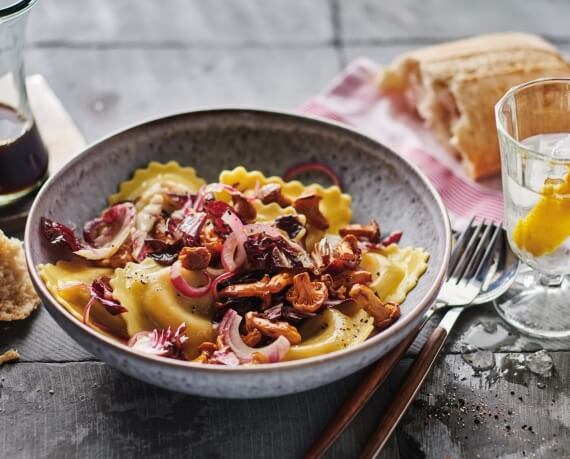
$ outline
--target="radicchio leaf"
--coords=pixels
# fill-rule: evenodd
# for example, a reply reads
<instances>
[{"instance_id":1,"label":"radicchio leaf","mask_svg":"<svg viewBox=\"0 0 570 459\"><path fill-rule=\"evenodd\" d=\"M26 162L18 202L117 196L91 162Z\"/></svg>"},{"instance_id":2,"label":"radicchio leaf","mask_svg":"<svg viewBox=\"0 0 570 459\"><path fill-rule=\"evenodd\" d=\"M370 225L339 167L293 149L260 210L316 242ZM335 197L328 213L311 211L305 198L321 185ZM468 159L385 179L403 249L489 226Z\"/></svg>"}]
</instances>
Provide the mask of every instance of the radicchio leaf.
<instances>
[{"instance_id":1,"label":"radicchio leaf","mask_svg":"<svg viewBox=\"0 0 570 459\"><path fill-rule=\"evenodd\" d=\"M232 209L226 202L211 199L204 202L204 209L208 216L212 220L215 229L218 234L222 235L226 235L230 233L231 229L223 222L222 217L228 210L232 211Z\"/></svg>"},{"instance_id":2,"label":"radicchio leaf","mask_svg":"<svg viewBox=\"0 0 570 459\"><path fill-rule=\"evenodd\" d=\"M168 266L174 263L178 259L178 255L182 247L181 240L172 244L167 243L158 239L146 239L143 244L143 247L141 251L141 257L143 258L149 257L155 260L159 265Z\"/></svg>"},{"instance_id":3,"label":"radicchio leaf","mask_svg":"<svg viewBox=\"0 0 570 459\"><path fill-rule=\"evenodd\" d=\"M362 248L370 250L377 250L383 247L389 246L394 243L398 243L400 241L404 231L395 231L384 237L379 243L363 242L358 243Z\"/></svg>"},{"instance_id":4,"label":"radicchio leaf","mask_svg":"<svg viewBox=\"0 0 570 459\"><path fill-rule=\"evenodd\" d=\"M297 217L293 215L287 215L276 218L275 223L276 227L286 232L291 239L294 239L304 228L303 226Z\"/></svg>"},{"instance_id":5,"label":"radicchio leaf","mask_svg":"<svg viewBox=\"0 0 570 459\"><path fill-rule=\"evenodd\" d=\"M92 282L90 290L91 296L101 303L110 314L115 315L126 312L128 310L118 302L112 295L113 291L110 282L110 277L106 276L102 276Z\"/></svg>"},{"instance_id":6,"label":"radicchio leaf","mask_svg":"<svg viewBox=\"0 0 570 459\"><path fill-rule=\"evenodd\" d=\"M175 232L179 234L185 246L193 246L198 245L200 231L207 218L207 214L203 212L193 212L188 215L178 224Z\"/></svg>"},{"instance_id":7,"label":"radicchio leaf","mask_svg":"<svg viewBox=\"0 0 570 459\"><path fill-rule=\"evenodd\" d=\"M282 269L300 268L312 270L316 267L313 262L305 251L299 245L292 242L283 237L276 237L261 233L258 233L248 237L244 245L247 255L250 268L272 273Z\"/></svg>"},{"instance_id":8,"label":"radicchio leaf","mask_svg":"<svg viewBox=\"0 0 570 459\"><path fill-rule=\"evenodd\" d=\"M89 287L90 299L84 309L83 318L84 323L88 322L91 309L94 303L97 301L104 307L106 311L112 315L117 315L128 311L124 306L112 296L112 288L110 284L110 278L107 276L103 276L94 280Z\"/></svg>"},{"instance_id":9,"label":"radicchio leaf","mask_svg":"<svg viewBox=\"0 0 570 459\"><path fill-rule=\"evenodd\" d=\"M184 333L187 324L183 323L173 332L171 328L166 329L154 329L152 332L146 331L139 332L132 336L127 344L134 349L144 352L171 358L185 360L184 351L184 344L188 341L188 337Z\"/></svg>"},{"instance_id":10,"label":"radicchio leaf","mask_svg":"<svg viewBox=\"0 0 570 459\"><path fill-rule=\"evenodd\" d=\"M271 321L282 320L293 322L298 322L302 320L310 317L314 317L316 313L305 312L299 311L289 306L283 304L278 304L264 311L263 317Z\"/></svg>"},{"instance_id":11,"label":"radicchio leaf","mask_svg":"<svg viewBox=\"0 0 570 459\"><path fill-rule=\"evenodd\" d=\"M42 216L40 224L42 232L44 236L51 244L56 245L63 246L70 249L72 251L76 251L82 248L83 246L82 242L78 239L74 232L70 227L46 218Z\"/></svg>"},{"instance_id":12,"label":"radicchio leaf","mask_svg":"<svg viewBox=\"0 0 570 459\"><path fill-rule=\"evenodd\" d=\"M121 202L110 207L104 211L100 216L86 222L83 229L83 237L86 242L94 247L101 247L110 242L125 223L125 219L130 220L134 220L136 213L134 205L130 202Z\"/></svg>"}]
</instances>

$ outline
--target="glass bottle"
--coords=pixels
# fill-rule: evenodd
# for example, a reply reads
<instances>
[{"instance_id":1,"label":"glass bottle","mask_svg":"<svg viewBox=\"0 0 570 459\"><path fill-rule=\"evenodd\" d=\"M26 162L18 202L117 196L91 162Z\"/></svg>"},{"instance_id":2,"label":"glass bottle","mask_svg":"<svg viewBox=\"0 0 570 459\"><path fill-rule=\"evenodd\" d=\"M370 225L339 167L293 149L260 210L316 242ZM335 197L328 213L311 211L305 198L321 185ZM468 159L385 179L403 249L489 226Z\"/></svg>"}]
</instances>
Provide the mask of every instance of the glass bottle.
<instances>
[{"instance_id":1,"label":"glass bottle","mask_svg":"<svg viewBox=\"0 0 570 459\"><path fill-rule=\"evenodd\" d=\"M36 0L0 0L0 208L7 206L36 190L46 178L48 170L48 154L40 136L31 111L25 84L23 53L27 17Z\"/></svg>"}]
</instances>

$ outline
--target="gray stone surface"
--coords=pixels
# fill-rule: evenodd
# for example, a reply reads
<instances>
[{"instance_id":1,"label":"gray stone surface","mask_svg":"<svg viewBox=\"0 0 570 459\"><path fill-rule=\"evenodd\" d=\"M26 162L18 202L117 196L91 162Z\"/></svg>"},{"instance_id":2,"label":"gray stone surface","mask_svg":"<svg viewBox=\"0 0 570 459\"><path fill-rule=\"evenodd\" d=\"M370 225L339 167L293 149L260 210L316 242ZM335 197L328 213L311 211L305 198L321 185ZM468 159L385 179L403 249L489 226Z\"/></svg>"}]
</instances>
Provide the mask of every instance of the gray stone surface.
<instances>
[{"instance_id":1,"label":"gray stone surface","mask_svg":"<svg viewBox=\"0 0 570 459\"><path fill-rule=\"evenodd\" d=\"M76 46L81 45L110 47L146 46L150 47L177 46L213 47L227 45L282 45L325 44L332 41L333 29L331 18L331 6L328 0L238 0L169 0L151 1L129 0L98 0L91 2L84 0L44 0L39 2L30 22L29 44L44 46L60 45Z\"/></svg>"},{"instance_id":2,"label":"gray stone surface","mask_svg":"<svg viewBox=\"0 0 570 459\"><path fill-rule=\"evenodd\" d=\"M381 1L369 0L353 0L349 1L338 1L338 14L342 40L346 42L379 42L377 44L429 42L468 36L475 34L514 30L541 34L558 41L569 41L570 31L567 26L567 19L570 15L570 2L551 0L533 1L503 0L499 2L492 0L480 0L475 2L452 0L436 0L430 1L416 0Z\"/></svg>"},{"instance_id":3,"label":"gray stone surface","mask_svg":"<svg viewBox=\"0 0 570 459\"><path fill-rule=\"evenodd\" d=\"M322 88L340 69L337 53L332 49L323 47L290 49L229 49L223 50L177 49L112 49L104 50L57 48L29 50L26 56L28 73L43 73L89 141L149 118L176 112L202 108L237 106L260 108L293 109Z\"/></svg>"}]
</instances>

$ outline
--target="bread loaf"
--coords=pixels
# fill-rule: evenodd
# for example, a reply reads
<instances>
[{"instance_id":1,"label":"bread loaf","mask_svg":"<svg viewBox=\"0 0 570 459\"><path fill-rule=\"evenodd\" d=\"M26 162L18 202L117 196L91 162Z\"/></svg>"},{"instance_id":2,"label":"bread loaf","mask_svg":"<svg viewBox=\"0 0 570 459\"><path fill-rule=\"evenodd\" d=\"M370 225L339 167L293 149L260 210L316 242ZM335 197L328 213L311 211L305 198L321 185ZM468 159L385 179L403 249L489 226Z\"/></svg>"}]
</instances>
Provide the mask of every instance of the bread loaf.
<instances>
[{"instance_id":1,"label":"bread loaf","mask_svg":"<svg viewBox=\"0 0 570 459\"><path fill-rule=\"evenodd\" d=\"M441 143L461 158L469 175L476 179L497 174L500 170L500 157L495 125L494 106L507 90L514 86L540 77L555 76L570 76L570 67L554 46L537 36L521 33L502 33L481 36L442 44L407 53L398 58L379 75L378 82L381 91L388 93L403 93L432 130Z\"/></svg>"}]
</instances>

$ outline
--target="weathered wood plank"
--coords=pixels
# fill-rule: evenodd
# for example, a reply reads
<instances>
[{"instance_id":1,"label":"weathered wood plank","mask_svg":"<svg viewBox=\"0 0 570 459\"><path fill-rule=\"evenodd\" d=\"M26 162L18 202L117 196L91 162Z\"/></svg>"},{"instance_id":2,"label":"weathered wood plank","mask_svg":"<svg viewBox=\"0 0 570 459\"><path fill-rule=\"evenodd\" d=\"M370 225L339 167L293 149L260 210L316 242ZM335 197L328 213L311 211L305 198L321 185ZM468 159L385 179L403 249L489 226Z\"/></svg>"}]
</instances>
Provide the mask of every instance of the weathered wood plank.
<instances>
[{"instance_id":1,"label":"weathered wood plank","mask_svg":"<svg viewBox=\"0 0 570 459\"><path fill-rule=\"evenodd\" d=\"M17 458L53 457L112 458L135 457L210 457L298 458L358 380L357 374L332 386L282 398L250 401L205 399L168 392L127 377L103 364L92 362L66 364L35 364L19 363L0 367L0 449L2 457ZM369 420L381 410L389 395L388 391L379 394L328 454L332 458L353 458L374 425ZM398 459L395 438L382 457Z\"/></svg>"},{"instance_id":2,"label":"weathered wood plank","mask_svg":"<svg viewBox=\"0 0 570 459\"><path fill-rule=\"evenodd\" d=\"M336 52L330 48L288 50L246 50L204 51L183 49L155 50L150 49L108 50L34 49L26 54L28 73L42 73L89 141L144 119L173 112L207 107L242 106L281 109L293 109L321 89L340 70Z\"/></svg>"},{"instance_id":3,"label":"weathered wood plank","mask_svg":"<svg viewBox=\"0 0 570 459\"><path fill-rule=\"evenodd\" d=\"M522 2L515 0L506 0L499 2L492 0L482 0L475 2L451 0L440 0L428 2L420 0L406 0L395 2L382 2L371 0L337 1L340 18L341 39L345 42L357 43L374 42L394 43L399 42L415 43L430 42L476 34L508 30L516 30L542 34L556 40L567 41L570 37L570 31L567 26L567 19L570 15L570 3L557 1L536 1Z\"/></svg>"},{"instance_id":4,"label":"weathered wood plank","mask_svg":"<svg viewBox=\"0 0 570 459\"><path fill-rule=\"evenodd\" d=\"M292 0L285 2L278 0L167 0L144 2L133 0L99 0L95 2L87 0L45 0L39 3L30 18L28 43L35 45L63 44L70 45L146 44L152 46L159 44L176 46L193 45L261 45L322 44L332 42L333 33L329 0Z\"/></svg>"},{"instance_id":5,"label":"weathered wood plank","mask_svg":"<svg viewBox=\"0 0 570 459\"><path fill-rule=\"evenodd\" d=\"M553 376L545 379L522 369L516 377L513 372L502 377L490 371L475 375L471 367L464 362L460 355L447 356L439 361L419 396L403 420L398 433L400 441L400 454L406 457L452 458L518 458L525 457L558 458L567 456L570 445L570 405L568 401L567 378L570 371L570 353L551 353L555 368ZM504 358L504 354L496 354L495 359ZM404 450L404 443L410 449Z\"/></svg>"},{"instance_id":6,"label":"weathered wood plank","mask_svg":"<svg viewBox=\"0 0 570 459\"><path fill-rule=\"evenodd\" d=\"M95 358L67 335L51 317L42 305L31 317L23 321L9 322L0 322L0 353L10 348L16 348L21 356L21 361L34 362L58 362L91 360Z\"/></svg>"},{"instance_id":7,"label":"weathered wood plank","mask_svg":"<svg viewBox=\"0 0 570 459\"><path fill-rule=\"evenodd\" d=\"M193 457L227 457L231 450L231 457L298 457L356 383L361 375L354 375L330 386L285 398L250 401L204 399L167 392L129 378L99 362L62 364L32 364L20 363L1 367L0 420L0 448L7 457L30 457L47 456L118 457L143 455L171 457L190 450ZM570 353L553 353L554 373L550 378L539 377L525 370L518 376L487 371L474 377L472 368L457 355L449 355L439 360L421 394L404 419L401 427L383 457L397 457L394 442L398 442L401 457L449 457L460 458L485 457L521 457L523 450L528 457L559 458L570 446L570 406L564 382L570 369ZM330 452L329 457L355 457L375 424L409 363L408 359L400 364L388 387L381 390ZM497 361L506 354L495 354ZM19 435L9 435L8 431L17 431Z\"/></svg>"}]
</instances>

